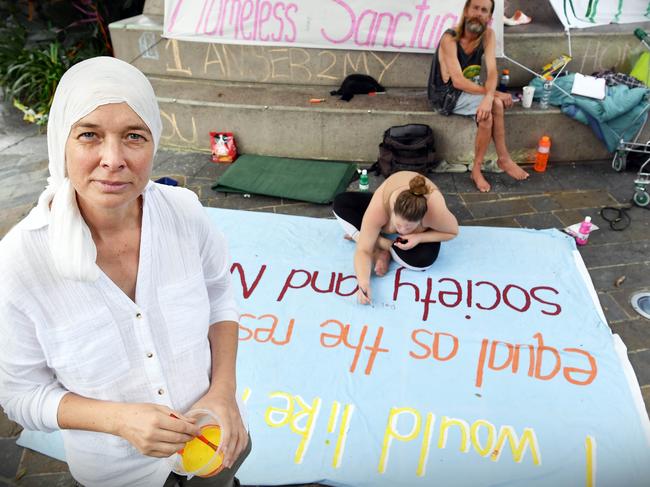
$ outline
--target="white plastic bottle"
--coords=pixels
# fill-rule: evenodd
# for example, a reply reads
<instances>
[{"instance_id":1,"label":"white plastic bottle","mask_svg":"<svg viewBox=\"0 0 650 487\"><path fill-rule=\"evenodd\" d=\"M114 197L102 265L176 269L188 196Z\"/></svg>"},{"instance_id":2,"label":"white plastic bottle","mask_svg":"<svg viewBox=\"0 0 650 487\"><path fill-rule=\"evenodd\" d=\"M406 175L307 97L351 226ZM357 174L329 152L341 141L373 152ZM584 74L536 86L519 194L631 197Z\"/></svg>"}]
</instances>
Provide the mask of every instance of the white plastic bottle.
<instances>
[{"instance_id":1,"label":"white plastic bottle","mask_svg":"<svg viewBox=\"0 0 650 487\"><path fill-rule=\"evenodd\" d=\"M549 80L544 82L542 89L542 94L540 100L540 109L548 109L552 91L553 87L553 81Z\"/></svg>"}]
</instances>

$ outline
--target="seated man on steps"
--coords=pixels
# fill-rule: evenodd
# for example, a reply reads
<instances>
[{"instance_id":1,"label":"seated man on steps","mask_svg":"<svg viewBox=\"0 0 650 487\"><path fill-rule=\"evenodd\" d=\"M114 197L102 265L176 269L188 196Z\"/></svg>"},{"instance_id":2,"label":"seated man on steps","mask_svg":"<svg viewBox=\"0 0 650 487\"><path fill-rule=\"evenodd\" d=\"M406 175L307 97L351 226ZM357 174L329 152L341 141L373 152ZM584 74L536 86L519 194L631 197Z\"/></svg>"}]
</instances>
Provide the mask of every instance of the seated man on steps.
<instances>
[{"instance_id":1,"label":"seated man on steps","mask_svg":"<svg viewBox=\"0 0 650 487\"><path fill-rule=\"evenodd\" d=\"M496 54L496 37L494 31L488 25L494 10L494 0L467 0L457 28L446 30L441 39L432 66L429 82L429 98L433 106L446 115L450 113L473 116L478 126L471 177L480 192L489 192L490 185L481 172L481 166L491 139L494 141L498 157L497 165L514 179L523 180L529 175L512 160L505 143L504 111L513 105L511 94L496 91L497 83ZM484 53L487 70L487 79L484 87L470 80L480 73L481 59Z\"/></svg>"}]
</instances>

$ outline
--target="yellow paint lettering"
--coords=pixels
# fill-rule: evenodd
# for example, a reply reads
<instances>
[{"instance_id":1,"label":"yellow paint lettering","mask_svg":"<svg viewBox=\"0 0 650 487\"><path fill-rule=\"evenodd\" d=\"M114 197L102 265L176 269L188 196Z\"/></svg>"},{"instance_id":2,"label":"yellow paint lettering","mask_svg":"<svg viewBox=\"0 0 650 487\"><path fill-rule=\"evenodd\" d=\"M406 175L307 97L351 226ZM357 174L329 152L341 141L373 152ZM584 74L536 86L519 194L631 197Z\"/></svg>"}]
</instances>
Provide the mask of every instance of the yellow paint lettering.
<instances>
[{"instance_id":1,"label":"yellow paint lettering","mask_svg":"<svg viewBox=\"0 0 650 487\"><path fill-rule=\"evenodd\" d=\"M586 468L586 487L594 487L596 484L596 439L591 436L587 436L585 440Z\"/></svg>"},{"instance_id":2,"label":"yellow paint lettering","mask_svg":"<svg viewBox=\"0 0 650 487\"><path fill-rule=\"evenodd\" d=\"M493 451L496 433L496 427L486 420L477 420L471 425L470 434L471 441L475 451L484 457L488 456ZM484 446L481 445L479 429L482 426L487 429L487 439Z\"/></svg>"},{"instance_id":3,"label":"yellow paint lettering","mask_svg":"<svg viewBox=\"0 0 650 487\"><path fill-rule=\"evenodd\" d=\"M350 425L351 418L355 407L351 403L345 406L343 412L341 422L335 448L335 451L332 463L332 468L338 468L340 467L345 448L345 444Z\"/></svg>"},{"instance_id":4,"label":"yellow paint lettering","mask_svg":"<svg viewBox=\"0 0 650 487\"><path fill-rule=\"evenodd\" d=\"M382 443L382 448L378 468L379 473L385 473L388 463L391 444L394 439L405 442L413 440L419 435L421 428L421 415L416 409L407 407L403 408L397 408L393 407L390 411ZM412 420L412 426L409 432L401 433L398 430L398 421L401 415L409 416Z\"/></svg>"},{"instance_id":5,"label":"yellow paint lettering","mask_svg":"<svg viewBox=\"0 0 650 487\"><path fill-rule=\"evenodd\" d=\"M248 387L246 388L245 388L242 394L242 402L245 404L247 404L248 399L249 399L252 392L250 388Z\"/></svg>"},{"instance_id":6,"label":"yellow paint lettering","mask_svg":"<svg viewBox=\"0 0 650 487\"><path fill-rule=\"evenodd\" d=\"M446 447L447 439L447 431L451 426L459 426L461 435L460 442L460 451L466 453L469 451L470 443L470 427L466 420L455 418L450 418L443 416L441 421L438 444L438 448L443 449Z\"/></svg>"},{"instance_id":7,"label":"yellow paint lettering","mask_svg":"<svg viewBox=\"0 0 650 487\"><path fill-rule=\"evenodd\" d=\"M432 434L433 428L435 421L435 416L431 413L427 413L426 418L424 431L422 445L420 452L418 463L416 471L416 475L420 477L424 476L426 473L426 466L428 459L430 448Z\"/></svg>"},{"instance_id":8,"label":"yellow paint lettering","mask_svg":"<svg viewBox=\"0 0 650 487\"><path fill-rule=\"evenodd\" d=\"M276 392L269 395L272 399L280 398L286 401L285 407L275 407L269 406L265 412L265 423L271 427L281 427L288 424L293 414L294 407L294 403L291 395L283 392Z\"/></svg>"},{"instance_id":9,"label":"yellow paint lettering","mask_svg":"<svg viewBox=\"0 0 650 487\"><path fill-rule=\"evenodd\" d=\"M295 395L294 400L301 409L292 416L290 423L290 427L293 432L302 437L295 454L294 461L297 464L302 463L309 446L320 408L322 400L318 397L313 400L311 405L307 404L300 395ZM304 419L304 424L302 427L299 423Z\"/></svg>"},{"instance_id":10,"label":"yellow paint lettering","mask_svg":"<svg viewBox=\"0 0 650 487\"><path fill-rule=\"evenodd\" d=\"M541 465L541 457L535 433L531 428L525 428L520 441L512 426L505 425L500 428L496 446L491 458L495 463L499 459L507 440L512 452L513 460L519 464L522 460L527 448L530 447L533 463L538 466Z\"/></svg>"},{"instance_id":11,"label":"yellow paint lettering","mask_svg":"<svg viewBox=\"0 0 650 487\"><path fill-rule=\"evenodd\" d=\"M331 408L330 415L327 426L327 433L333 433L336 426L337 421L340 410L340 404L338 401L334 401Z\"/></svg>"}]
</instances>

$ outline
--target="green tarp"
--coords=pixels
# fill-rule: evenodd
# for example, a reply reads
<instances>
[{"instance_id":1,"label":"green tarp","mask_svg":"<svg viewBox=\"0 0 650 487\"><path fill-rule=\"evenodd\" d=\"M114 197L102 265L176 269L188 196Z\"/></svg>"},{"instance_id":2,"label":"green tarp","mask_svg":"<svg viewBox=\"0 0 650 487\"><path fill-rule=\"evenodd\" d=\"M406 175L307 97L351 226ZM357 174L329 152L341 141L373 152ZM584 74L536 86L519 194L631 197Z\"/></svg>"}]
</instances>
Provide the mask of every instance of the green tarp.
<instances>
[{"instance_id":1,"label":"green tarp","mask_svg":"<svg viewBox=\"0 0 650 487\"><path fill-rule=\"evenodd\" d=\"M330 203L335 196L346 189L356 171L356 165L351 163L328 161L306 160L254 155L241 155L211 187L216 191L258 194L316 203Z\"/></svg>"}]
</instances>

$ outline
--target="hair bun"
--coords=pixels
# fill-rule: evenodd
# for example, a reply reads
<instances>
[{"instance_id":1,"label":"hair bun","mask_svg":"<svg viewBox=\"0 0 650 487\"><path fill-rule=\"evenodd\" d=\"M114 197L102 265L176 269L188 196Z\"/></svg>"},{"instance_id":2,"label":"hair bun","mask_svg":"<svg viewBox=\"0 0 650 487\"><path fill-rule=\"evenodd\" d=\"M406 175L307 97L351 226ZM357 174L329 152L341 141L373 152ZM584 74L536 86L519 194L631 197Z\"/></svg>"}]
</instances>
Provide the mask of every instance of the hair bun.
<instances>
[{"instance_id":1,"label":"hair bun","mask_svg":"<svg viewBox=\"0 0 650 487\"><path fill-rule=\"evenodd\" d=\"M422 175L418 175L413 177L409 183L409 189L412 194L416 196L424 196L428 194L429 190L426 184L426 179Z\"/></svg>"}]
</instances>

